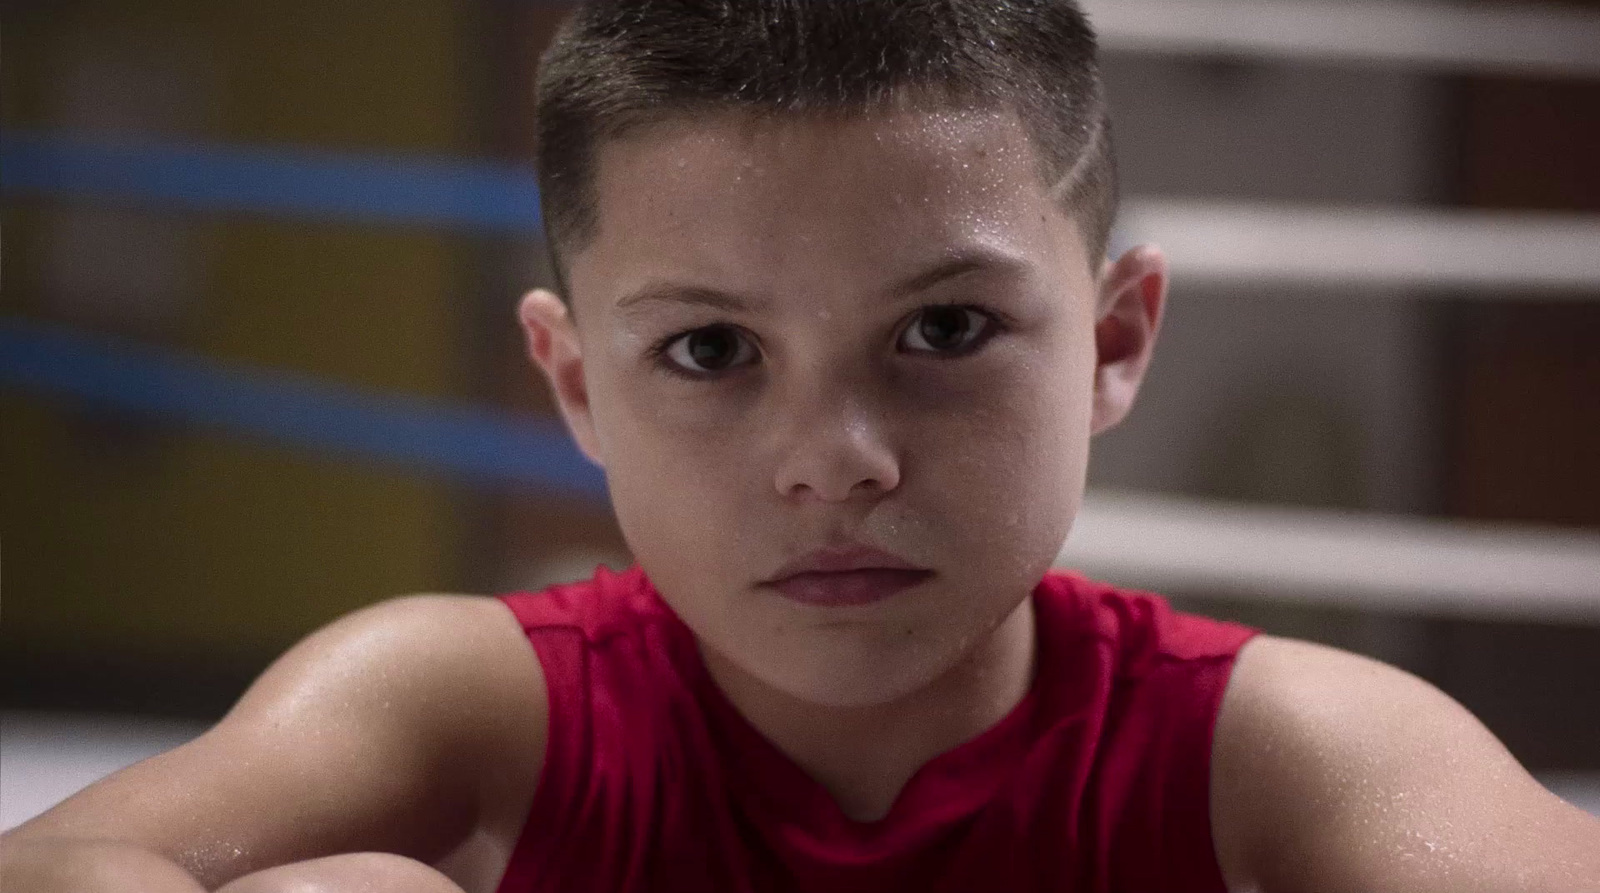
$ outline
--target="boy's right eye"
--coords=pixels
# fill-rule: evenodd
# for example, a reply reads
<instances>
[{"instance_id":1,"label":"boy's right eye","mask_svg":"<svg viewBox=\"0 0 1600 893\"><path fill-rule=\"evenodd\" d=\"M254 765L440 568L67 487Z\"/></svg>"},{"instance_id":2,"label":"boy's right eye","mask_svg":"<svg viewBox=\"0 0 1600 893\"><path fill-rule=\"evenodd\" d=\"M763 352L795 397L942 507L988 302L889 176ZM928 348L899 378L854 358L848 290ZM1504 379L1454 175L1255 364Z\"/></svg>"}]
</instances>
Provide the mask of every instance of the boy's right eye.
<instances>
[{"instance_id":1,"label":"boy's right eye","mask_svg":"<svg viewBox=\"0 0 1600 893\"><path fill-rule=\"evenodd\" d=\"M757 353L753 344L735 328L727 325L713 325L687 332L672 338L657 352L664 355L668 370L696 377L709 376L752 361Z\"/></svg>"}]
</instances>

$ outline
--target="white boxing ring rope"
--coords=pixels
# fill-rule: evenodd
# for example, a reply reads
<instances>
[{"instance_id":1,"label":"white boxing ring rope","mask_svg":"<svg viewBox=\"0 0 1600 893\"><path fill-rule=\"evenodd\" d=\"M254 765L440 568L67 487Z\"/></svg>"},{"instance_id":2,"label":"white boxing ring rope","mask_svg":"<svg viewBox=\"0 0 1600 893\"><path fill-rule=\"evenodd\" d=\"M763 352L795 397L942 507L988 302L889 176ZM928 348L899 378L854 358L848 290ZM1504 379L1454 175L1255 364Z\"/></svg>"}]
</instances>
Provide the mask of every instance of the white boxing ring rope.
<instances>
[{"instance_id":1,"label":"white boxing ring rope","mask_svg":"<svg viewBox=\"0 0 1600 893\"><path fill-rule=\"evenodd\" d=\"M1478 522L1406 519L1398 516L1221 502L1146 493L1090 490L1058 563L1123 585L1234 596L1259 600L1462 618L1540 621L1600 625L1600 532Z\"/></svg>"}]
</instances>

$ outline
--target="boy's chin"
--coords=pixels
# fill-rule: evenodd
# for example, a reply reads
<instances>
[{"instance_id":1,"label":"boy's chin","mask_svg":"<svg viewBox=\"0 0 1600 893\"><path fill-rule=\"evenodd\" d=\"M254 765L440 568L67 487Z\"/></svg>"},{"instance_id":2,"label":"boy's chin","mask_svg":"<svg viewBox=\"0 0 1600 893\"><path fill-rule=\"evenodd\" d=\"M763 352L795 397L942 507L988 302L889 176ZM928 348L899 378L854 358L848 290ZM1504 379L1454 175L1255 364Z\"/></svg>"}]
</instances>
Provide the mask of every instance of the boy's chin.
<instances>
[{"instance_id":1,"label":"boy's chin","mask_svg":"<svg viewBox=\"0 0 1600 893\"><path fill-rule=\"evenodd\" d=\"M843 709L880 707L898 702L929 686L959 663L966 656L959 640L942 642L911 639L895 644L852 642L813 643L811 649L769 648L753 653L749 650L734 658L740 669L794 699L824 707Z\"/></svg>"}]
</instances>

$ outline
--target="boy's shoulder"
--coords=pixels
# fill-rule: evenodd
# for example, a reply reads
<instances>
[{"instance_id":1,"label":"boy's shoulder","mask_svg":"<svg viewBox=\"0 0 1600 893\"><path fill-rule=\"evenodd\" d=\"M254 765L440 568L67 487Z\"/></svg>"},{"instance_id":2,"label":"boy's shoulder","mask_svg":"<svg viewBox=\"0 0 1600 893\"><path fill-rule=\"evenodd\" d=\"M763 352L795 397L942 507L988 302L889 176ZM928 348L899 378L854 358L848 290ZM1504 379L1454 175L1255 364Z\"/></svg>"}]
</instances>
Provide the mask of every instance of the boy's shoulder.
<instances>
[{"instance_id":1,"label":"boy's shoulder","mask_svg":"<svg viewBox=\"0 0 1600 893\"><path fill-rule=\"evenodd\" d=\"M1260 635L1241 648L1217 721L1213 745L1211 810L1217 857L1232 887L1244 889L1479 890L1600 890L1600 824L1546 791L1468 710L1422 679L1372 659L1310 642Z\"/></svg>"},{"instance_id":2,"label":"boy's shoulder","mask_svg":"<svg viewBox=\"0 0 1600 893\"><path fill-rule=\"evenodd\" d=\"M217 725L189 744L125 769L86 789L17 830L25 835L114 839L164 856L211 888L253 870L356 849L432 861L466 890L489 890L523 821L543 758L547 705L540 667L510 612L492 598L418 594L390 599L343 616L302 640L270 666Z\"/></svg>"},{"instance_id":3,"label":"boy's shoulder","mask_svg":"<svg viewBox=\"0 0 1600 893\"><path fill-rule=\"evenodd\" d=\"M504 854L520 832L543 765L549 707L543 669L511 612L497 599L489 596L427 593L393 597L344 616L308 637L282 658L246 695L226 722L239 723L232 738L252 741L249 747L282 750L285 735L301 742L297 762L319 762L322 789L344 799L360 820L343 819L353 826L381 827L389 841L373 848L429 861L467 890L489 890L504 868ZM264 794L275 805L292 807L310 792Z\"/></svg>"},{"instance_id":4,"label":"boy's shoulder","mask_svg":"<svg viewBox=\"0 0 1600 893\"><path fill-rule=\"evenodd\" d=\"M509 611L491 596L428 593L396 596L348 614L314 633L279 660L278 672L353 688L359 692L376 691L389 696L389 710L416 704L419 711L436 710L441 700L467 709L478 692L486 699L479 709L492 709L503 699L525 698L525 692L537 689L539 668Z\"/></svg>"},{"instance_id":5,"label":"boy's shoulder","mask_svg":"<svg viewBox=\"0 0 1600 893\"><path fill-rule=\"evenodd\" d=\"M1545 791L1470 712L1424 680L1375 660L1326 646L1258 633L1249 627L1179 611L1157 594L1120 588L1069 573L1051 572L1036 602L1044 624L1097 641L1099 648L1061 648L1102 672L1108 718L1138 716L1143 769L1160 762L1162 785L1189 775L1183 768L1203 764L1209 777L1210 828L1216 857L1230 889L1301 890L1600 890L1600 824Z\"/></svg>"}]
</instances>

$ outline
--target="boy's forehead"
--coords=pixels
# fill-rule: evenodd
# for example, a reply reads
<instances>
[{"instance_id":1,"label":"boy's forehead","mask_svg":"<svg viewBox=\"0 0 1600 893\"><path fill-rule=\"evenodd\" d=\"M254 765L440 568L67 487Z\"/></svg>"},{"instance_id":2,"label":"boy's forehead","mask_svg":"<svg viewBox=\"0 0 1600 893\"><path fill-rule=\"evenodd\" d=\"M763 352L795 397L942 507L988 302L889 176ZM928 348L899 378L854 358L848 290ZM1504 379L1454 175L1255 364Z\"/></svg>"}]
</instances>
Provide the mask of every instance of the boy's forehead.
<instances>
[{"instance_id":1,"label":"boy's forehead","mask_svg":"<svg viewBox=\"0 0 1600 893\"><path fill-rule=\"evenodd\" d=\"M1002 196L1006 190L1025 185L1045 194L1033 146L1015 115L979 111L901 112L844 117L815 114L760 117L734 113L672 121L602 145L597 160L596 192L600 212L653 212L672 217L684 202L736 205L752 201L758 211L777 198L790 206L849 205L853 197L889 198L896 204L945 196L970 201Z\"/></svg>"},{"instance_id":2,"label":"boy's forehead","mask_svg":"<svg viewBox=\"0 0 1600 893\"><path fill-rule=\"evenodd\" d=\"M612 301L646 279L668 277L710 280L729 287L768 291L770 283L837 274L859 281L974 248L1022 256L1059 257L1062 239L1078 244L1076 223L1062 212L1040 175L1037 154L1016 116L992 111L908 111L850 116L798 115L758 117L734 113L673 121L603 145L598 153L595 186L597 223L593 239L572 258L571 280L575 293L595 291Z\"/></svg>"},{"instance_id":3,"label":"boy's forehead","mask_svg":"<svg viewBox=\"0 0 1600 893\"><path fill-rule=\"evenodd\" d=\"M782 160L810 162L814 153L874 147L882 154L928 155L977 151L1032 152L1021 121L1012 113L986 109L931 109L899 108L880 112L837 113L807 112L753 114L730 109L672 118L602 145L602 155L623 156L684 148L753 164Z\"/></svg>"}]
</instances>

